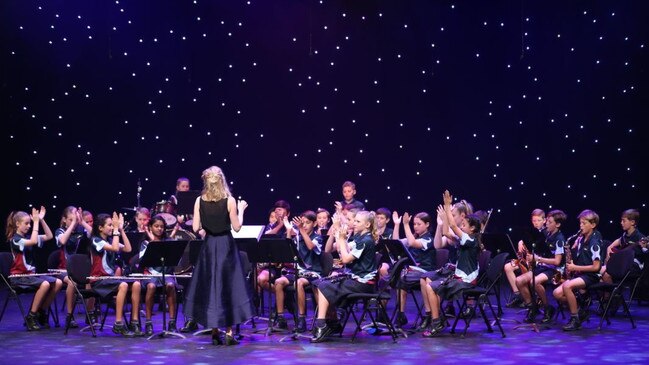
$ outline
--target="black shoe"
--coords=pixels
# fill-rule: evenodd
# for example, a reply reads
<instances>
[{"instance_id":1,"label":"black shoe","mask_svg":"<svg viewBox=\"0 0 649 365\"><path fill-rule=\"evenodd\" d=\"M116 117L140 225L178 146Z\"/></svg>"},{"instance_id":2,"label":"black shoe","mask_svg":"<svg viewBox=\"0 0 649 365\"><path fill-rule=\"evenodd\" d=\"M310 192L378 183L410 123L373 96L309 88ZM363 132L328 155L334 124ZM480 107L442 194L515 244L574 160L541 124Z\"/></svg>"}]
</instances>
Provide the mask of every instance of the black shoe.
<instances>
[{"instance_id":1,"label":"black shoe","mask_svg":"<svg viewBox=\"0 0 649 365\"><path fill-rule=\"evenodd\" d=\"M438 336L445 328L445 321L438 319L437 321L433 320L432 324L430 329L425 331L422 335L424 337L429 338Z\"/></svg>"},{"instance_id":2,"label":"black shoe","mask_svg":"<svg viewBox=\"0 0 649 365\"><path fill-rule=\"evenodd\" d=\"M528 309L528 311L525 319L524 320L525 323L535 323L537 315L538 315L538 311L536 308L536 306L530 306Z\"/></svg>"},{"instance_id":3,"label":"black shoe","mask_svg":"<svg viewBox=\"0 0 649 365\"><path fill-rule=\"evenodd\" d=\"M77 328L79 327L72 314L67 314L66 317L66 328Z\"/></svg>"},{"instance_id":4,"label":"black shoe","mask_svg":"<svg viewBox=\"0 0 649 365\"><path fill-rule=\"evenodd\" d=\"M417 332L423 332L427 330L428 330L431 325L432 321L432 319L431 315L425 315L422 322L417 328Z\"/></svg>"},{"instance_id":5,"label":"black shoe","mask_svg":"<svg viewBox=\"0 0 649 365\"><path fill-rule=\"evenodd\" d=\"M519 307L522 305L524 305L523 300L520 294L521 293L514 293L511 299L506 305L507 308L512 308Z\"/></svg>"},{"instance_id":6,"label":"black shoe","mask_svg":"<svg viewBox=\"0 0 649 365\"><path fill-rule=\"evenodd\" d=\"M331 330L330 335L339 334L341 334L343 330L343 326L339 320L329 320L326 322L326 326Z\"/></svg>"},{"instance_id":7,"label":"black shoe","mask_svg":"<svg viewBox=\"0 0 649 365\"><path fill-rule=\"evenodd\" d=\"M307 328L306 327L306 318L302 316L298 316L298 318L296 322L296 326L295 328L296 332L301 333L306 332Z\"/></svg>"},{"instance_id":8,"label":"black shoe","mask_svg":"<svg viewBox=\"0 0 649 365\"><path fill-rule=\"evenodd\" d=\"M145 336L152 336L153 334L153 326L151 321L147 320L145 323Z\"/></svg>"},{"instance_id":9,"label":"black shoe","mask_svg":"<svg viewBox=\"0 0 649 365\"><path fill-rule=\"evenodd\" d=\"M223 334L219 329L213 329L212 332L211 337L212 335L212 344L215 345L224 345Z\"/></svg>"},{"instance_id":10,"label":"black shoe","mask_svg":"<svg viewBox=\"0 0 649 365\"><path fill-rule=\"evenodd\" d=\"M234 336L231 332L230 334L226 333L225 336L225 344L226 346L237 345L239 344L239 341L235 338L234 337Z\"/></svg>"},{"instance_id":11,"label":"black shoe","mask_svg":"<svg viewBox=\"0 0 649 365\"><path fill-rule=\"evenodd\" d=\"M553 320L555 312L555 308L553 306L549 305L545 307L544 312L544 316L541 322L541 323L545 324L549 323Z\"/></svg>"},{"instance_id":12,"label":"black shoe","mask_svg":"<svg viewBox=\"0 0 649 365\"><path fill-rule=\"evenodd\" d=\"M288 327L287 322L283 315L279 314L276 319L275 326L280 329L287 329Z\"/></svg>"},{"instance_id":13,"label":"black shoe","mask_svg":"<svg viewBox=\"0 0 649 365\"><path fill-rule=\"evenodd\" d=\"M42 330L43 329L49 329L50 327L49 321L49 317L46 310L39 310L37 314L37 319L38 323Z\"/></svg>"},{"instance_id":14,"label":"black shoe","mask_svg":"<svg viewBox=\"0 0 649 365\"><path fill-rule=\"evenodd\" d=\"M37 322L37 314L30 312L29 313L25 318L25 324L27 328L28 331L36 331L41 329Z\"/></svg>"},{"instance_id":15,"label":"black shoe","mask_svg":"<svg viewBox=\"0 0 649 365\"><path fill-rule=\"evenodd\" d=\"M312 343L319 343L325 341L327 336L331 335L332 334L332 330L329 326L325 325L324 327L316 327L316 328L313 339L312 337L310 341Z\"/></svg>"},{"instance_id":16,"label":"black shoe","mask_svg":"<svg viewBox=\"0 0 649 365\"><path fill-rule=\"evenodd\" d=\"M456 315L454 306L451 304L450 304L446 306L444 313L445 317L450 318L455 318Z\"/></svg>"},{"instance_id":17,"label":"black shoe","mask_svg":"<svg viewBox=\"0 0 649 365\"><path fill-rule=\"evenodd\" d=\"M460 315L460 318L467 319L468 319L472 318L475 314L475 309L473 306L469 306L467 305Z\"/></svg>"},{"instance_id":18,"label":"black shoe","mask_svg":"<svg viewBox=\"0 0 649 365\"><path fill-rule=\"evenodd\" d=\"M579 330L581 327L581 325L578 317L572 316L571 316L570 320L567 325L563 326L563 330L566 331L572 331Z\"/></svg>"},{"instance_id":19,"label":"black shoe","mask_svg":"<svg viewBox=\"0 0 649 365\"><path fill-rule=\"evenodd\" d=\"M98 318L94 312L90 312L89 311L88 316L85 317L85 323L90 326L91 325L93 325L97 323L97 318Z\"/></svg>"},{"instance_id":20,"label":"black shoe","mask_svg":"<svg viewBox=\"0 0 649 365\"><path fill-rule=\"evenodd\" d=\"M127 327L121 322L115 322L112 329L113 333L121 335L128 338L132 338L136 336L133 332L129 331Z\"/></svg>"},{"instance_id":21,"label":"black shoe","mask_svg":"<svg viewBox=\"0 0 649 365\"><path fill-rule=\"evenodd\" d=\"M395 321L395 326L399 328L405 326L408 322L408 320L404 312L398 312Z\"/></svg>"},{"instance_id":22,"label":"black shoe","mask_svg":"<svg viewBox=\"0 0 649 365\"><path fill-rule=\"evenodd\" d=\"M174 319L170 319L168 325L167 331L170 332L178 332L178 330L176 324L176 320Z\"/></svg>"},{"instance_id":23,"label":"black shoe","mask_svg":"<svg viewBox=\"0 0 649 365\"><path fill-rule=\"evenodd\" d=\"M192 319L190 319L186 321L184 325L180 330L181 333L187 333L194 332L198 330L198 326L196 322Z\"/></svg>"},{"instance_id":24,"label":"black shoe","mask_svg":"<svg viewBox=\"0 0 649 365\"><path fill-rule=\"evenodd\" d=\"M131 320L130 325L131 332L133 332L134 336L138 337L142 337L145 335L144 334L141 330L139 320Z\"/></svg>"}]
</instances>

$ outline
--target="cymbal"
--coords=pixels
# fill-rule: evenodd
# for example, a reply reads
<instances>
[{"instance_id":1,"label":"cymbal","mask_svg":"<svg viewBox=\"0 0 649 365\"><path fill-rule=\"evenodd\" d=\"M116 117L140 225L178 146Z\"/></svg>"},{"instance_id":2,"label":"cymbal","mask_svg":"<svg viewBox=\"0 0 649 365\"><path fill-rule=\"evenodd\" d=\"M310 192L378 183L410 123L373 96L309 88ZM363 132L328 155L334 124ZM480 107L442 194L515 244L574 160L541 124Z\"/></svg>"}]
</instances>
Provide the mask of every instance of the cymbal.
<instances>
[{"instance_id":1,"label":"cymbal","mask_svg":"<svg viewBox=\"0 0 649 365\"><path fill-rule=\"evenodd\" d=\"M137 209L138 208L126 207L122 207L121 210L136 211Z\"/></svg>"}]
</instances>

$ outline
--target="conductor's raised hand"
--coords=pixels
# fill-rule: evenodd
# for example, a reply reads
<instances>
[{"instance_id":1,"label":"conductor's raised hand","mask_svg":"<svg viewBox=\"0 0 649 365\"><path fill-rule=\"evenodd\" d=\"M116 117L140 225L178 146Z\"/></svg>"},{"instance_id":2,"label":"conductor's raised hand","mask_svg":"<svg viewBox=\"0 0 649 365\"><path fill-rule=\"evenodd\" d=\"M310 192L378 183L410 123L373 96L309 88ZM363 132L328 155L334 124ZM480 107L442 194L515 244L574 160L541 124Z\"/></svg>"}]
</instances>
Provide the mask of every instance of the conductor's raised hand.
<instances>
[{"instance_id":1,"label":"conductor's raised hand","mask_svg":"<svg viewBox=\"0 0 649 365\"><path fill-rule=\"evenodd\" d=\"M238 200L237 205L237 207L239 211L243 211L248 207L248 203L244 200Z\"/></svg>"}]
</instances>

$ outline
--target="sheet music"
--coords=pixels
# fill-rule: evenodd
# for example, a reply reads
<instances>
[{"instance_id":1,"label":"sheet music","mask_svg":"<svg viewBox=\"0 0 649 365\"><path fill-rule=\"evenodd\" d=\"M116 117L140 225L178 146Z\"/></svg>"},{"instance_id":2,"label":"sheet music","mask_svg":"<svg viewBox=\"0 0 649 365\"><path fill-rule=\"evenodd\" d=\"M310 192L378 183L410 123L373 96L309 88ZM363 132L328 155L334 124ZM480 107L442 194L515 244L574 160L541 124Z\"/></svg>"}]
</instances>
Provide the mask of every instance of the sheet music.
<instances>
[{"instance_id":1,"label":"sheet music","mask_svg":"<svg viewBox=\"0 0 649 365\"><path fill-rule=\"evenodd\" d=\"M231 231L234 238L254 238L259 241L264 232L265 226L261 225L243 225L239 231L240 232Z\"/></svg>"}]
</instances>

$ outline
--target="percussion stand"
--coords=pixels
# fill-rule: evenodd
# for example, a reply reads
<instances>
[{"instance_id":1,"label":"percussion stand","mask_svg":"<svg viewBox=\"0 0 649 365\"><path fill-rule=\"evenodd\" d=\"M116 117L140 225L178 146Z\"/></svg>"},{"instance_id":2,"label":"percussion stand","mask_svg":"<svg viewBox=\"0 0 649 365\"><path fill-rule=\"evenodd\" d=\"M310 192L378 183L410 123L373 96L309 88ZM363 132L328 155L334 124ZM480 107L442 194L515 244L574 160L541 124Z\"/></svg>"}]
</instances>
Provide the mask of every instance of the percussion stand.
<instances>
[{"instance_id":1,"label":"percussion stand","mask_svg":"<svg viewBox=\"0 0 649 365\"><path fill-rule=\"evenodd\" d=\"M167 296L166 294L167 288L165 279L167 267L166 263L168 262L177 264L180 260L189 241L184 240L182 241L155 241L149 242L146 250L140 261L140 265L144 267L154 267L158 265L162 265L162 275L163 289L162 302L166 303ZM186 337L179 333L167 331L166 316L166 310L163 310L162 316L163 320L163 330L148 337L147 340L154 338L164 338L169 336L173 336L185 339Z\"/></svg>"}]
</instances>

